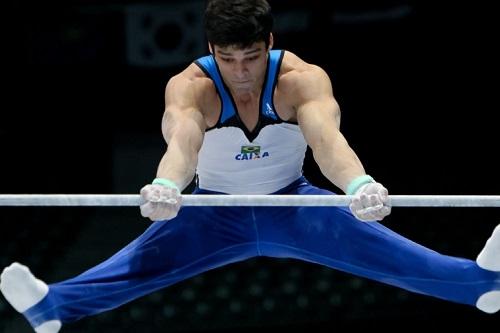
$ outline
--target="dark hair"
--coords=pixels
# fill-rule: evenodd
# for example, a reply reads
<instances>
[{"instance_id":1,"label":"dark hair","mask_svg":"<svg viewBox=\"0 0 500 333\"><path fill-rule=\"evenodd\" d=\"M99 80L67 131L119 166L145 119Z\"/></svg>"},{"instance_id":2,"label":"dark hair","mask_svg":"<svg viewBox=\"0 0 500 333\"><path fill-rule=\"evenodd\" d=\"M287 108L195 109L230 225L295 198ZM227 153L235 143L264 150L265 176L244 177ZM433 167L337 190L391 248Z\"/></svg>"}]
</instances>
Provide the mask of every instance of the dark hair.
<instances>
[{"instance_id":1,"label":"dark hair","mask_svg":"<svg viewBox=\"0 0 500 333\"><path fill-rule=\"evenodd\" d=\"M269 40L274 21L269 3L265 0L208 0L204 18L205 29L207 36L208 42L213 45L224 47L233 45L239 48L245 48L250 46L254 43L264 41L269 47Z\"/></svg>"}]
</instances>

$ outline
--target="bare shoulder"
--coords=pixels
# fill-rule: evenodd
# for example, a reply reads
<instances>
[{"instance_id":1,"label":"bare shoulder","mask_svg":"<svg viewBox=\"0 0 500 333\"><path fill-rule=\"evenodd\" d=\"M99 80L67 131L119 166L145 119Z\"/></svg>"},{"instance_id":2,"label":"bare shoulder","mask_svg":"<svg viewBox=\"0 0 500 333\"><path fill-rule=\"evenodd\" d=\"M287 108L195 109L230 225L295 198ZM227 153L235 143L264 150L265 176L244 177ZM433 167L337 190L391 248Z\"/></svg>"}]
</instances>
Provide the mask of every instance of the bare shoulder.
<instances>
[{"instance_id":1,"label":"bare shoulder","mask_svg":"<svg viewBox=\"0 0 500 333\"><path fill-rule=\"evenodd\" d=\"M332 85L329 76L321 67L306 62L293 53L287 51L284 56L280 72L278 84L275 95L275 102L282 112L280 116L284 119L292 121L298 121L300 110L309 110L314 109L329 110L338 115L338 109L336 101L333 95Z\"/></svg>"},{"instance_id":2,"label":"bare shoulder","mask_svg":"<svg viewBox=\"0 0 500 333\"><path fill-rule=\"evenodd\" d=\"M282 64L281 74L284 75L292 73L296 73L307 72L315 69L319 67L312 64L308 63L292 52L288 51L285 51Z\"/></svg>"},{"instance_id":3,"label":"bare shoulder","mask_svg":"<svg viewBox=\"0 0 500 333\"><path fill-rule=\"evenodd\" d=\"M308 63L293 53L288 51L286 51L284 56L280 73L279 82L283 92L288 92L285 94L289 97L297 97L295 98L305 97L311 94L328 93L331 89L331 82L327 73L320 67L316 65Z\"/></svg>"},{"instance_id":4,"label":"bare shoulder","mask_svg":"<svg viewBox=\"0 0 500 333\"><path fill-rule=\"evenodd\" d=\"M208 78L205 74L194 62L181 72L171 78L166 85L165 93L165 97L167 105L173 104L182 108L185 107L195 107L202 110L204 105L209 105L217 99L217 93L212 80Z\"/></svg>"}]
</instances>

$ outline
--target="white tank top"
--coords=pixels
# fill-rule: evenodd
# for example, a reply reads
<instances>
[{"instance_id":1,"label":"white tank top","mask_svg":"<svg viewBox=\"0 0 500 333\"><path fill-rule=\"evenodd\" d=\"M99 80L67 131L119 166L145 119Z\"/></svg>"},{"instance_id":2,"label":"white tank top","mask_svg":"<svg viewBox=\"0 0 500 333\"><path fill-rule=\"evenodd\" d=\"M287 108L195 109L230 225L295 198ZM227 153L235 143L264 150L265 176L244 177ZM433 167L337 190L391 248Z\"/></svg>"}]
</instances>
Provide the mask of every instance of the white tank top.
<instances>
[{"instance_id":1,"label":"white tank top","mask_svg":"<svg viewBox=\"0 0 500 333\"><path fill-rule=\"evenodd\" d=\"M275 192L291 183L302 175L302 170L307 144L297 124L283 121L276 113L273 101L273 95L284 51L278 50L272 50L269 55L266 78L261 95L261 100L258 124L252 132L248 131L239 118L234 101L222 79L213 56L202 57L195 62L214 83L221 100L222 108L219 120L214 127L207 129L201 149L198 156L197 175L198 186L203 189L231 194L267 194Z\"/></svg>"}]
</instances>

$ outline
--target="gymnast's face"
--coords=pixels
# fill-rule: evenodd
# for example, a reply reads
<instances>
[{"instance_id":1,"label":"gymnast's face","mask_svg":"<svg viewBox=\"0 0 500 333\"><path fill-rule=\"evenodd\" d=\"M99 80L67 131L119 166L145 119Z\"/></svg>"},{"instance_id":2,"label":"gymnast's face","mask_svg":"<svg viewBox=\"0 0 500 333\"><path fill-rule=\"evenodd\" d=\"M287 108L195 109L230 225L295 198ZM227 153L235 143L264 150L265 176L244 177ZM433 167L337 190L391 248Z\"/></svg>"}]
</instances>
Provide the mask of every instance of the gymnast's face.
<instances>
[{"instance_id":1,"label":"gymnast's face","mask_svg":"<svg viewBox=\"0 0 500 333\"><path fill-rule=\"evenodd\" d=\"M268 50L264 42L257 42L246 48L237 48L233 46L223 47L215 45L210 49L214 55L224 81L233 93L243 93L258 89L260 90L264 80L267 64Z\"/></svg>"}]
</instances>

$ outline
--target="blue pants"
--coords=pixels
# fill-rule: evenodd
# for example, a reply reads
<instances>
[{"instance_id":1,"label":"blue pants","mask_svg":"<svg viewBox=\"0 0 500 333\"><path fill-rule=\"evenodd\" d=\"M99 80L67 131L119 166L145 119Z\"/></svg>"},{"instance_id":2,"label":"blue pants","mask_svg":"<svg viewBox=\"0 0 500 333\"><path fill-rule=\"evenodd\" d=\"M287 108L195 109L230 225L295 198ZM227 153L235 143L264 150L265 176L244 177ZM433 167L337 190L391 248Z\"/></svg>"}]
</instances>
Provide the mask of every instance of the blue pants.
<instances>
[{"instance_id":1,"label":"blue pants","mask_svg":"<svg viewBox=\"0 0 500 333\"><path fill-rule=\"evenodd\" d=\"M474 305L479 296L488 291L500 289L500 273L483 270L472 260L443 255L419 245L397 234L376 222L365 223L356 220L346 207L183 207L175 219L155 222L141 235L120 251L104 262L74 278L50 285L48 295L40 302L23 313L34 328L47 320L57 319L68 322L115 308L134 299L211 269L257 256L301 259L399 287L410 291L464 304ZM332 193L313 186L303 177L276 193L283 194L318 194L331 195ZM214 192L197 189L197 194L209 194Z\"/></svg>"}]
</instances>

